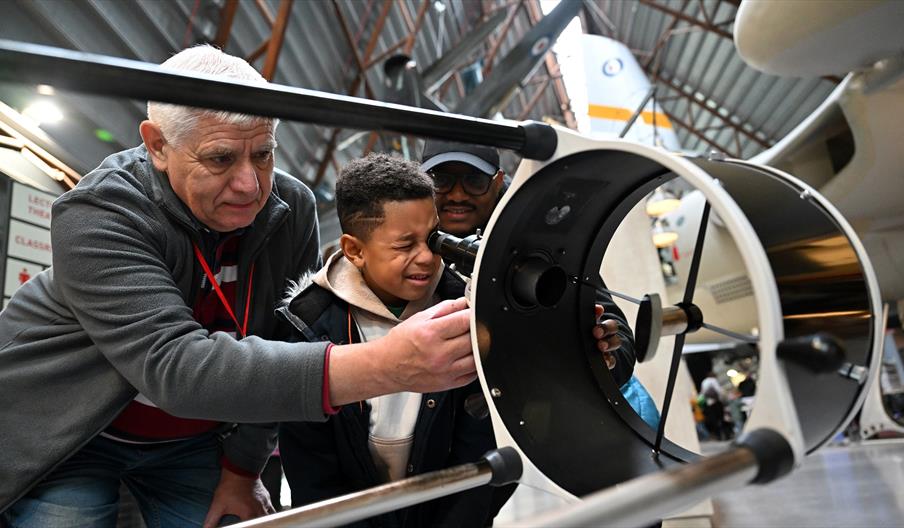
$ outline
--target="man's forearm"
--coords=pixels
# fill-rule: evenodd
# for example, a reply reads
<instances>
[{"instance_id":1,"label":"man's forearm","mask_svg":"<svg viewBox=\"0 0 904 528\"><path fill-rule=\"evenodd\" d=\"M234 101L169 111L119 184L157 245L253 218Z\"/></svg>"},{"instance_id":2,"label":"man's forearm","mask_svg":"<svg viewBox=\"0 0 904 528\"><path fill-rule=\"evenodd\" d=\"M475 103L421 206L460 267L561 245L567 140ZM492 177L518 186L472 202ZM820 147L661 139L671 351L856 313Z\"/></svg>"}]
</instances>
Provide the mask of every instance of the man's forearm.
<instances>
[{"instance_id":1,"label":"man's forearm","mask_svg":"<svg viewBox=\"0 0 904 528\"><path fill-rule=\"evenodd\" d=\"M329 404L334 407L363 400L388 393L393 392L389 387L384 372L386 365L380 361L379 347L377 342L333 346L330 350L329 367Z\"/></svg>"}]
</instances>

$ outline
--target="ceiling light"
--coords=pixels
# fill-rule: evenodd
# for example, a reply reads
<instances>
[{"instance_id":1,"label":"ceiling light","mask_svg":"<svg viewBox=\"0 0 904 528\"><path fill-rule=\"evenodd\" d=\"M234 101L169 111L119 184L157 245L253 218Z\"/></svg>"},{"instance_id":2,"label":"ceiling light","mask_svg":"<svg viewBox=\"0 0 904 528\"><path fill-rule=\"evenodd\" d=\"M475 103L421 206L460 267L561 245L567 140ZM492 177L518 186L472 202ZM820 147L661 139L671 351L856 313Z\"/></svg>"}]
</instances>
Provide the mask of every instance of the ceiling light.
<instances>
[{"instance_id":1,"label":"ceiling light","mask_svg":"<svg viewBox=\"0 0 904 528\"><path fill-rule=\"evenodd\" d=\"M659 217L664 215L677 209L681 202L674 194L660 187L655 190L647 200L645 208L647 216L654 217Z\"/></svg>"},{"instance_id":2,"label":"ceiling light","mask_svg":"<svg viewBox=\"0 0 904 528\"><path fill-rule=\"evenodd\" d=\"M37 93L41 95L50 96L55 95L55 91L53 87L49 85L45 84L39 84L36 88Z\"/></svg>"},{"instance_id":3,"label":"ceiling light","mask_svg":"<svg viewBox=\"0 0 904 528\"><path fill-rule=\"evenodd\" d=\"M46 123L54 123L62 120L63 115L60 109L52 102L45 100L40 100L31 104L23 110L22 114L34 122L38 125Z\"/></svg>"},{"instance_id":4,"label":"ceiling light","mask_svg":"<svg viewBox=\"0 0 904 528\"><path fill-rule=\"evenodd\" d=\"M678 234L665 226L662 220L657 220L654 224L652 230L652 239L656 248L664 248L672 245L678 240Z\"/></svg>"},{"instance_id":5,"label":"ceiling light","mask_svg":"<svg viewBox=\"0 0 904 528\"><path fill-rule=\"evenodd\" d=\"M738 371L734 369L729 369L726 373L729 378L733 378L737 376L738 376Z\"/></svg>"},{"instance_id":6,"label":"ceiling light","mask_svg":"<svg viewBox=\"0 0 904 528\"><path fill-rule=\"evenodd\" d=\"M662 233L653 233L653 241L654 245L658 248L662 248L670 246L676 242L678 238L678 234L674 232L666 232Z\"/></svg>"},{"instance_id":7,"label":"ceiling light","mask_svg":"<svg viewBox=\"0 0 904 528\"><path fill-rule=\"evenodd\" d=\"M111 143L115 141L115 138L111 132L105 129L98 128L94 132L96 137L100 140L104 142Z\"/></svg>"}]
</instances>

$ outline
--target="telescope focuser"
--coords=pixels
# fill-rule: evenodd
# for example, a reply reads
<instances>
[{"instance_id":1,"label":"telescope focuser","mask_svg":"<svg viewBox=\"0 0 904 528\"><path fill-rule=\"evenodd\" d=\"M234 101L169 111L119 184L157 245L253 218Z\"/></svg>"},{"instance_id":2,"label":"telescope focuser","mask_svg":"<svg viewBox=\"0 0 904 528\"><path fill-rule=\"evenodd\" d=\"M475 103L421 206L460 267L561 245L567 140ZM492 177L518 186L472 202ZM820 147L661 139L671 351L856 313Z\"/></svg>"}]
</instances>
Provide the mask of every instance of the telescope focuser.
<instances>
[{"instance_id":1,"label":"telescope focuser","mask_svg":"<svg viewBox=\"0 0 904 528\"><path fill-rule=\"evenodd\" d=\"M454 264L456 271L469 277L473 270L478 250L480 246L481 234L479 230L476 234L462 238L437 230L428 237L427 243L432 252L439 255L450 264Z\"/></svg>"}]
</instances>

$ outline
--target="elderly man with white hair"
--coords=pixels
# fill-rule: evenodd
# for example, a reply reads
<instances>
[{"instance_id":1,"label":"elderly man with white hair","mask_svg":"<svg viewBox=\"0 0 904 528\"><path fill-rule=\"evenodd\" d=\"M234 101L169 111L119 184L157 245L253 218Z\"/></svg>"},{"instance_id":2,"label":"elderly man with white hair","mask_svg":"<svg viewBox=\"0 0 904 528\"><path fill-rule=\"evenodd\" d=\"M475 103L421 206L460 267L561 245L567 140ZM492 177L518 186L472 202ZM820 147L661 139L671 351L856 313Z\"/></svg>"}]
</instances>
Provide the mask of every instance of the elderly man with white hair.
<instances>
[{"instance_id":1,"label":"elderly man with white hair","mask_svg":"<svg viewBox=\"0 0 904 528\"><path fill-rule=\"evenodd\" d=\"M139 128L143 145L110 156L54 203L52 218L53 266L22 286L0 315L0 522L14 527L115 526L121 482L134 494L148 526L215 526L225 518L248 519L273 510L258 477L272 449L277 421L322 421L344 404L401 391L430 392L465 385L475 378L464 300L448 301L399 325L384 338L356 345L282 343L273 311L285 288L285 280L321 266L314 196L300 181L274 168L276 120L151 102ZM265 82L249 64L207 45L180 52L162 66L255 83Z\"/></svg>"}]
</instances>

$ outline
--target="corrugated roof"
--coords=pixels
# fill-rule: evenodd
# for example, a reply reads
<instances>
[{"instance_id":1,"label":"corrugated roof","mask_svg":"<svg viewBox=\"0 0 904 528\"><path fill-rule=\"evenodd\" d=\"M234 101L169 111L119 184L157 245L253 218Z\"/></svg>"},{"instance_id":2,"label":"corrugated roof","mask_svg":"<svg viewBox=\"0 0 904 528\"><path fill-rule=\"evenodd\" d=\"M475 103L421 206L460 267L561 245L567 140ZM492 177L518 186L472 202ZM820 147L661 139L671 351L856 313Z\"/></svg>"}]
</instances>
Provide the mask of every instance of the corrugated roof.
<instances>
[{"instance_id":1,"label":"corrugated roof","mask_svg":"<svg viewBox=\"0 0 904 528\"><path fill-rule=\"evenodd\" d=\"M597 0L584 11L589 33L603 35L623 42L633 51L653 82L657 84L657 98L664 111L668 113L684 148L694 151L720 150L734 157L748 158L774 144L815 109L834 88L837 80L782 78L757 72L743 63L736 52L731 34L739 0L639 0L633 1Z\"/></svg>"},{"instance_id":2,"label":"corrugated roof","mask_svg":"<svg viewBox=\"0 0 904 528\"><path fill-rule=\"evenodd\" d=\"M735 0L597 0L586 3L583 15L586 31L605 35L628 44L659 88L658 101L672 119L684 147L690 150L720 149L734 156L750 157L776 141L813 110L835 86L831 80L778 78L752 71L737 56L730 35L737 4ZM423 8L424 12L411 53L421 72L497 10L505 10L512 20L492 61L497 64L530 28L540 12L535 0L424 0L371 0L297 1L293 4L274 79L278 83L336 93L349 93L358 69L353 47L361 57L373 36L374 42L370 60L393 53L392 48L408 37ZM226 0L88 0L64 2L53 0L7 1L0 24L0 37L158 63L185 45L214 40ZM60 98L69 119L44 128L83 162L83 170L92 167L105 155L138 142L137 123L145 116L143 103L61 93ZM280 165L304 180L313 183L328 151L333 150L333 161L326 164L319 196L329 198L336 169L347 160L360 155L371 138L352 129L340 131L332 149L329 145L333 130L301 123L283 123L278 132ZM502 113L506 118L567 121L562 109L568 95L554 90L557 72L550 78L545 65L523 82ZM247 58L268 39L272 31L262 11L274 17L281 3L277 0L241 0L238 5L225 51ZM453 108L462 98L464 83L459 75L452 75L434 95L437 101ZM33 87L0 85L2 100L20 109L34 94ZM459 64L459 68L486 58L506 23ZM379 63L366 70L367 85L378 98L383 74ZM95 129L111 130L116 141L105 144L94 136ZM402 147L397 138L386 136L374 148ZM351 95L366 96L363 84ZM387 16L375 37L383 11ZM505 156L509 166L517 160L512 156ZM263 57L253 63L261 68ZM349 36L342 30L345 19Z\"/></svg>"}]
</instances>

